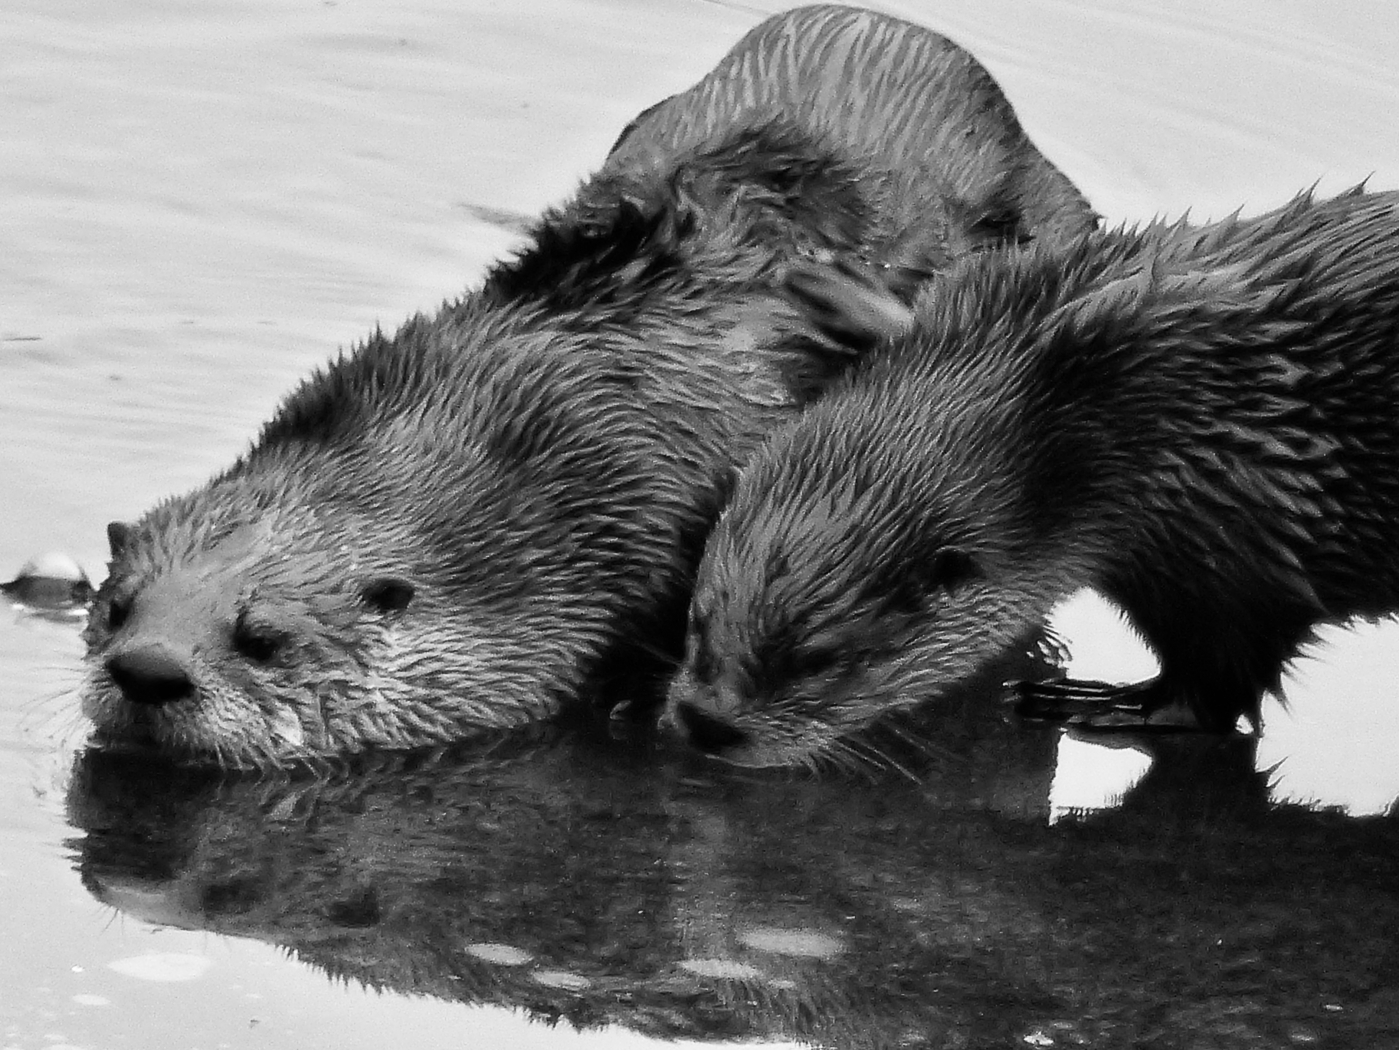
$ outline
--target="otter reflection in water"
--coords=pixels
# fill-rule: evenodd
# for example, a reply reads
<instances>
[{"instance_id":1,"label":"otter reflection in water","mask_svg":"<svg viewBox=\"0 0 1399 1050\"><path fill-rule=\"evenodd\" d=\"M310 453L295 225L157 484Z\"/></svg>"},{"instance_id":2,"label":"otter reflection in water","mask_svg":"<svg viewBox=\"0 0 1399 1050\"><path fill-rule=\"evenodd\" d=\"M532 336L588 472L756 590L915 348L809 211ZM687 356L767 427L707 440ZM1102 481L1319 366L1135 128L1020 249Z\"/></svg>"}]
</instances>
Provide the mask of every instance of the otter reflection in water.
<instances>
[{"instance_id":1,"label":"otter reflection in water","mask_svg":"<svg viewBox=\"0 0 1399 1050\"><path fill-rule=\"evenodd\" d=\"M338 780L233 779L191 770L174 776L121 757L92 752L80 762L68 800L82 880L95 896L140 918L270 942L288 950L287 962L374 989L524 1010L538 1020L704 1039L793 1040L837 1048L1007 1046L1049 1031L1071 1046L1283 1046L1300 1029L1324 1045L1378 1046L1392 994L1392 931L1399 927L1399 893L1391 876L1399 823L1269 807L1249 738L1156 740L1156 765L1120 809L1048 826L1046 813L1056 736L1008 722L986 704L971 703L924 728L941 745L918 770L925 783L794 780L658 761L655 755L573 734L447 761L371 765ZM326 997L325 1037L333 1045L340 1000Z\"/></svg>"}]
</instances>

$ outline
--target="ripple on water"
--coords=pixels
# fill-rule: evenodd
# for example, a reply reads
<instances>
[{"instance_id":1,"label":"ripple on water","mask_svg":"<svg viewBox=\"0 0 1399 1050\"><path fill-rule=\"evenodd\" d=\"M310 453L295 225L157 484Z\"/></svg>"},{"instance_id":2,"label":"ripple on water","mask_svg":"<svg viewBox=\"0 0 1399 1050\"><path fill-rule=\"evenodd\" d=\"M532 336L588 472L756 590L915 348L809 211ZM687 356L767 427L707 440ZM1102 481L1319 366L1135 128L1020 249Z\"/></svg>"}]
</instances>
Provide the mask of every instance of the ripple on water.
<instances>
[{"instance_id":1,"label":"ripple on water","mask_svg":"<svg viewBox=\"0 0 1399 1050\"><path fill-rule=\"evenodd\" d=\"M465 946L464 951L471 956L485 962L506 966L521 966L529 964L535 957L529 952L510 945L499 943L476 943Z\"/></svg>"},{"instance_id":2,"label":"ripple on water","mask_svg":"<svg viewBox=\"0 0 1399 1050\"><path fill-rule=\"evenodd\" d=\"M777 955L805 958L830 959L841 953L844 946L839 938L822 932L803 928L755 927L738 933L737 938L741 944L754 950Z\"/></svg>"},{"instance_id":3,"label":"ripple on water","mask_svg":"<svg viewBox=\"0 0 1399 1050\"><path fill-rule=\"evenodd\" d=\"M153 953L116 960L107 964L108 968L122 975L145 981L161 983L173 983L191 981L201 978L211 967L213 962L206 957L179 953Z\"/></svg>"}]
</instances>

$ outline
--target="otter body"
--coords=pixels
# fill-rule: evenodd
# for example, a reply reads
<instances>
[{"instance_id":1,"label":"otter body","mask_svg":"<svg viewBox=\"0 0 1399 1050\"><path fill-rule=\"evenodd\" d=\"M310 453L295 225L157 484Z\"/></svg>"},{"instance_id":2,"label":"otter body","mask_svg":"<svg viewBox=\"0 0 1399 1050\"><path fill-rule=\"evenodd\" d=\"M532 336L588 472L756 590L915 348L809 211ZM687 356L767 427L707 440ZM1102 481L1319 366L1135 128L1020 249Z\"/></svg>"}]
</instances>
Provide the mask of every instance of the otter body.
<instances>
[{"instance_id":1,"label":"otter body","mask_svg":"<svg viewBox=\"0 0 1399 1050\"><path fill-rule=\"evenodd\" d=\"M843 156L860 158L888 184L881 196L881 217L888 231L868 259L888 271L884 281L900 294L913 292L916 282L991 239L1064 240L1094 229L1098 218L1078 191L1029 141L1003 92L985 68L959 45L922 27L872 11L833 5L814 5L779 14L754 27L699 84L644 111L624 130L606 165L625 168L692 148L741 115L748 122L789 122L820 135Z\"/></svg>"},{"instance_id":2,"label":"otter body","mask_svg":"<svg viewBox=\"0 0 1399 1050\"><path fill-rule=\"evenodd\" d=\"M1194 228L1181 224L1093 235L1061 252L1036 248L963 261L929 287L914 311L866 336L890 340L816 406L774 437L744 470L731 503L708 540L693 599L686 661L671 690L674 717L697 745L738 763L768 765L850 757L859 731L882 714L943 696L1038 624L1057 601L1084 585L1096 588L1123 606L1159 654L1162 674L1150 682L1106 690L1110 704L1129 699L1144 715L1185 704L1205 727L1223 730L1257 714L1260 697L1317 623L1399 610L1399 255L1399 193L1354 193L1318 203L1307 195L1264 217ZM817 275L792 287L818 315L835 301Z\"/></svg>"},{"instance_id":3,"label":"otter body","mask_svg":"<svg viewBox=\"0 0 1399 1050\"><path fill-rule=\"evenodd\" d=\"M883 269L919 276L984 245L1033 237L1047 223L1092 227L1094 217L1075 190L1034 152L984 71L940 36L875 15L828 8L775 17L695 89L650 109L572 200L537 223L529 249L491 271L480 290L341 356L291 394L246 454L202 488L159 505L134 524L109 528L113 559L86 628L89 674L83 702L101 741L150 748L182 760L238 766L276 764L366 748L431 745L547 717L641 652L678 652L692 571L735 466L842 369L849 355L817 339L778 293L776 274L794 257L851 254ZM777 42L792 53L845 55L823 75L837 81L859 68L866 105L856 134L828 99L813 107L808 97L820 63L782 80L789 58L758 59ZM853 50L871 32L942 56L923 73L900 73L878 52ZM926 124L920 107L937 95L966 100L968 125ZM918 202L940 219L912 240L903 227L912 189L940 194ZM895 170L922 139L928 163L914 183ZM967 197L969 171L986 174L988 198Z\"/></svg>"}]
</instances>

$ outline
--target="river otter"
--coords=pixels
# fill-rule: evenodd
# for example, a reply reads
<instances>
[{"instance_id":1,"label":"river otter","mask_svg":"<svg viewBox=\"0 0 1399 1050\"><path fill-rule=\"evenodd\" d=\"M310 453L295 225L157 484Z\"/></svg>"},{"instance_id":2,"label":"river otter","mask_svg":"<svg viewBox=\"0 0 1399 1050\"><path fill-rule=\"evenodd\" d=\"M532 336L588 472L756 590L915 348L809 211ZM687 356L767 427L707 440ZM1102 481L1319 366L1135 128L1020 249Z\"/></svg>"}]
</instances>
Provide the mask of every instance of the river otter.
<instances>
[{"instance_id":1,"label":"river otter","mask_svg":"<svg viewBox=\"0 0 1399 1050\"><path fill-rule=\"evenodd\" d=\"M692 603L687 658L671 689L672 715L697 746L742 765L798 764L851 755L848 742L882 713L938 698L1044 618L1054 603L1082 586L1095 587L1125 608L1161 658L1160 677L1128 687L1050 687L1071 697L1103 691L1108 706L1130 701L1146 719L1184 704L1206 729L1229 729L1244 715L1256 721L1261 692L1277 685L1281 666L1318 622L1376 616L1399 608L1399 423L1399 193L1356 192L1320 202L1308 194L1261 218L1194 228L1181 223L1090 236L1063 250L1028 248L963 260L928 289L913 310L862 311L890 342L751 459L706 547ZM792 282L819 321L850 295L848 278L814 271Z\"/></svg>"},{"instance_id":2,"label":"river otter","mask_svg":"<svg viewBox=\"0 0 1399 1050\"><path fill-rule=\"evenodd\" d=\"M364 748L427 745L546 718L636 651L679 652L692 569L736 465L845 366L845 351L815 338L778 292L776 274L793 257L853 254L900 286L984 246L1093 226L1094 217L1072 186L1032 149L991 80L964 52L928 31L868 13L825 7L776 17L754 32L700 85L650 111L567 205L543 216L523 254L492 269L480 290L341 356L289 397L244 456L202 488L159 505L137 523L110 526L112 561L85 630L90 671L83 702L101 741L149 747L181 760L239 766L274 764ZM916 204L931 220L910 235L907 218ZM898 167L921 145L927 162L905 173Z\"/></svg>"}]
</instances>

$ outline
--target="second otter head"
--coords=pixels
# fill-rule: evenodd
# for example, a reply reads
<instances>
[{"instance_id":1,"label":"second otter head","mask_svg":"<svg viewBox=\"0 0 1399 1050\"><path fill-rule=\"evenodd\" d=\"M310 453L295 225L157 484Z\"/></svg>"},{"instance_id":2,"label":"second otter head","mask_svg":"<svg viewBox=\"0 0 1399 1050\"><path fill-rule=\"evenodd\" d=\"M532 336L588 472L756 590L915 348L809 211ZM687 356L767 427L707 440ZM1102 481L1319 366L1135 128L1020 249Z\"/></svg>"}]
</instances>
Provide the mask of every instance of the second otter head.
<instances>
[{"instance_id":1,"label":"second otter head","mask_svg":"<svg viewBox=\"0 0 1399 1050\"><path fill-rule=\"evenodd\" d=\"M810 270L788 283L814 322L845 342L898 341L897 352L877 353L869 366L771 439L746 465L724 514L708 539L691 604L685 659L669 690L667 718L692 745L713 756L743 766L847 765L878 757L861 732L884 715L947 694L1031 634L1056 592L1061 560L1052 555L1038 564L1013 445L1006 436L1015 419L969 389L941 389L942 378L911 383L898 358L935 356L937 347L917 345L935 338L895 301L847 274Z\"/></svg>"},{"instance_id":2,"label":"second otter head","mask_svg":"<svg viewBox=\"0 0 1399 1050\"><path fill-rule=\"evenodd\" d=\"M994 541L998 525L986 522L899 522L889 512L899 506L899 480L891 475L885 492L877 479L828 478L818 463L837 463L841 449L818 442L798 449L790 443L820 434L806 427L767 448L745 473L730 509L710 536L691 606L684 664L670 687L668 717L693 746L720 759L743 766L851 764L868 757L860 732L883 715L926 701L973 674L985 659L1010 645L1025 619L996 578L1006 555ZM794 465L809 456L807 468Z\"/></svg>"}]
</instances>

